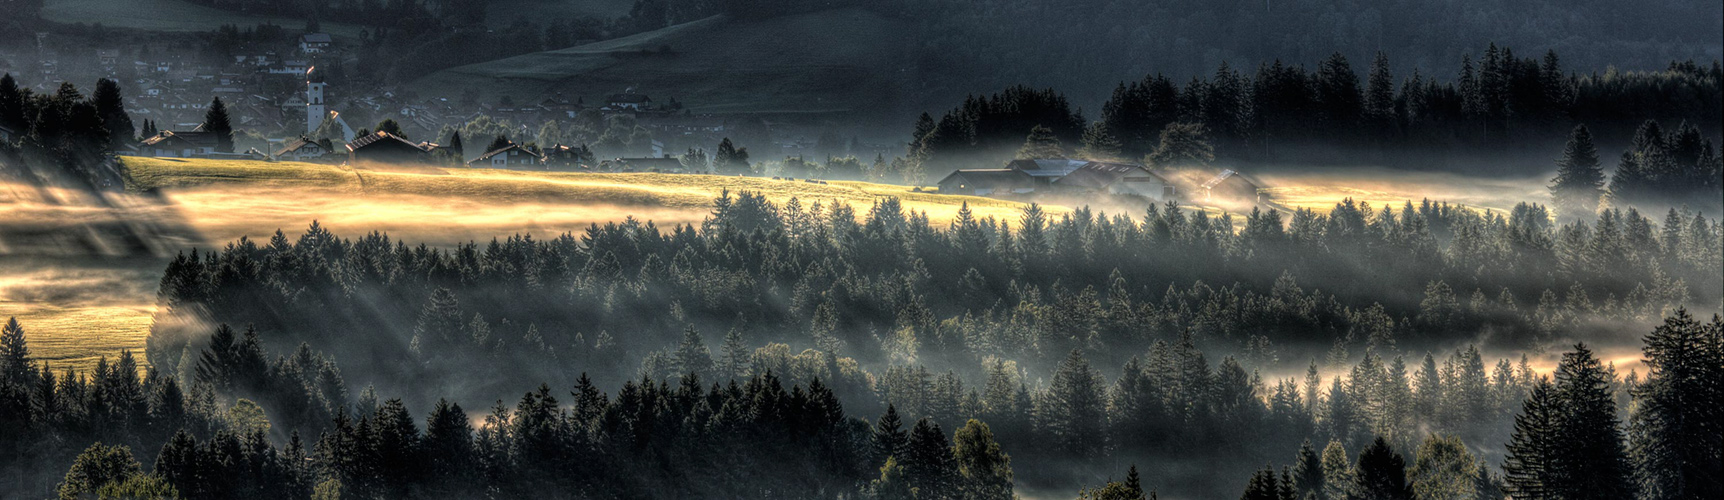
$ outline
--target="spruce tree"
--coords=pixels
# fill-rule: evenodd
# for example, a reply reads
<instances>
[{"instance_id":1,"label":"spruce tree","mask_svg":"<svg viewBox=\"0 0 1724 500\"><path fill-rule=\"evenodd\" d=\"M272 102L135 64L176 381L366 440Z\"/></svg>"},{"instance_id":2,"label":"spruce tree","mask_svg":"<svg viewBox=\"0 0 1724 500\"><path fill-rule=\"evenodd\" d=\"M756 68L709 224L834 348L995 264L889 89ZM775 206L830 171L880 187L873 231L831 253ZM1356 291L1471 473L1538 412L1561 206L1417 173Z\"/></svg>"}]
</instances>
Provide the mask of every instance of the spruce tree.
<instances>
[{"instance_id":1,"label":"spruce tree","mask_svg":"<svg viewBox=\"0 0 1724 500\"><path fill-rule=\"evenodd\" d=\"M513 143L506 135L498 134L486 148L487 153L505 148L513 144Z\"/></svg>"},{"instance_id":2,"label":"spruce tree","mask_svg":"<svg viewBox=\"0 0 1724 500\"><path fill-rule=\"evenodd\" d=\"M7 322L4 327L0 329L0 388L10 384L17 384L21 386L29 386L35 371L29 360L30 355L25 336L24 330L13 316Z\"/></svg>"},{"instance_id":3,"label":"spruce tree","mask_svg":"<svg viewBox=\"0 0 1724 500\"><path fill-rule=\"evenodd\" d=\"M1065 152L1058 138L1049 127L1038 125L1032 128L1016 155L1017 159L1060 159L1065 157Z\"/></svg>"},{"instance_id":4,"label":"spruce tree","mask_svg":"<svg viewBox=\"0 0 1724 500\"><path fill-rule=\"evenodd\" d=\"M1556 371L1555 397L1561 408L1557 415L1557 433L1552 452L1552 483L1549 491L1554 497L1572 500L1629 498L1633 496L1629 465L1611 387L1613 378L1585 344L1578 344L1573 352L1565 353Z\"/></svg>"},{"instance_id":5,"label":"spruce tree","mask_svg":"<svg viewBox=\"0 0 1724 500\"><path fill-rule=\"evenodd\" d=\"M1121 150L1120 142L1103 122L1095 122L1086 128L1082 137L1083 145L1078 154L1081 158L1099 161L1114 161L1119 157Z\"/></svg>"},{"instance_id":6,"label":"spruce tree","mask_svg":"<svg viewBox=\"0 0 1724 500\"><path fill-rule=\"evenodd\" d=\"M1327 500L1325 485L1325 479L1322 460L1312 446L1311 442L1307 439L1302 443L1293 473L1294 485L1299 498L1312 498L1316 500Z\"/></svg>"},{"instance_id":7,"label":"spruce tree","mask_svg":"<svg viewBox=\"0 0 1724 500\"><path fill-rule=\"evenodd\" d=\"M691 324L685 328L683 339L674 354L674 362L676 363L677 375L695 374L700 375L712 375L713 362L709 351L695 326Z\"/></svg>"},{"instance_id":8,"label":"spruce tree","mask_svg":"<svg viewBox=\"0 0 1724 500\"><path fill-rule=\"evenodd\" d=\"M955 496L958 476L958 465L948 441L937 423L925 416L911 429L905 449L903 463L907 477L921 498L948 498Z\"/></svg>"},{"instance_id":9,"label":"spruce tree","mask_svg":"<svg viewBox=\"0 0 1724 500\"><path fill-rule=\"evenodd\" d=\"M463 162L467 161L461 135L459 130L452 132L450 138L446 147L450 150L454 152L457 159Z\"/></svg>"},{"instance_id":10,"label":"spruce tree","mask_svg":"<svg viewBox=\"0 0 1724 500\"><path fill-rule=\"evenodd\" d=\"M1630 418L1629 433L1636 480L1643 499L1724 498L1724 482L1720 475L1724 468L1724 384L1724 325L1716 314L1710 323L1700 323L1685 310L1679 310L1646 337L1644 350L1648 371L1646 380L1637 391L1637 405Z\"/></svg>"},{"instance_id":11,"label":"spruce tree","mask_svg":"<svg viewBox=\"0 0 1724 500\"><path fill-rule=\"evenodd\" d=\"M1604 193L1604 176L1591 135L1585 125L1577 125L1573 130L1562 155L1557 161L1557 172L1549 187L1553 201L1553 208L1566 217L1582 220L1590 219L1598 207Z\"/></svg>"},{"instance_id":12,"label":"spruce tree","mask_svg":"<svg viewBox=\"0 0 1724 500\"><path fill-rule=\"evenodd\" d=\"M872 443L874 450L874 463L884 463L889 457L902 457L907 449L908 441L908 433L902 428L902 421L894 405L888 404L887 410L876 422L873 428Z\"/></svg>"},{"instance_id":13,"label":"spruce tree","mask_svg":"<svg viewBox=\"0 0 1724 500\"><path fill-rule=\"evenodd\" d=\"M958 472L963 483L963 498L971 500L1009 500L1013 498L1013 474L1010 463L1010 458L1001 448L988 425L975 419L970 419L953 437L953 452ZM1132 474L1135 478L1135 467Z\"/></svg>"},{"instance_id":14,"label":"spruce tree","mask_svg":"<svg viewBox=\"0 0 1724 500\"><path fill-rule=\"evenodd\" d=\"M136 131L133 122L124 109L122 93L117 81L104 78L99 80L92 98L98 115L101 119L108 136L110 148L115 149L135 140Z\"/></svg>"},{"instance_id":15,"label":"spruce tree","mask_svg":"<svg viewBox=\"0 0 1724 500\"><path fill-rule=\"evenodd\" d=\"M1406 465L1404 459L1390 447L1385 439L1379 436L1359 455L1355 480L1354 498L1362 500L1412 500L1412 493L1406 482Z\"/></svg>"},{"instance_id":16,"label":"spruce tree","mask_svg":"<svg viewBox=\"0 0 1724 500\"><path fill-rule=\"evenodd\" d=\"M204 131L214 134L217 141L216 152L230 153L234 150L233 137L234 133L226 107L219 97L214 97L206 112L203 127Z\"/></svg>"}]
</instances>

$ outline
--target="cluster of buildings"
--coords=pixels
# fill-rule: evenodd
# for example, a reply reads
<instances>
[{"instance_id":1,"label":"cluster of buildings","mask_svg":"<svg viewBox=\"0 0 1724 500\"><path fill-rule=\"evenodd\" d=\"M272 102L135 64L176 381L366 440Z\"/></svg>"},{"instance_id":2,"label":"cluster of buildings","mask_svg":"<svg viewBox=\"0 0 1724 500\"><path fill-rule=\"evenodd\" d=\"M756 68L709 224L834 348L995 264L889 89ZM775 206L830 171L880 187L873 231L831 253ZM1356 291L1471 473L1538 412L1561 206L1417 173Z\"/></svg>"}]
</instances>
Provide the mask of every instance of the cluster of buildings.
<instances>
[{"instance_id":1,"label":"cluster of buildings","mask_svg":"<svg viewBox=\"0 0 1724 500\"><path fill-rule=\"evenodd\" d=\"M1157 171L1140 164L1066 159L1016 159L997 169L959 169L938 181L939 193L1010 198L1023 198L1038 194L1079 196L1094 195L1124 195L1158 202L1182 201L1226 202L1258 204L1268 201L1268 195L1261 183L1234 170L1224 169L1212 175L1193 176L1189 171L1176 174Z\"/></svg>"}]
</instances>

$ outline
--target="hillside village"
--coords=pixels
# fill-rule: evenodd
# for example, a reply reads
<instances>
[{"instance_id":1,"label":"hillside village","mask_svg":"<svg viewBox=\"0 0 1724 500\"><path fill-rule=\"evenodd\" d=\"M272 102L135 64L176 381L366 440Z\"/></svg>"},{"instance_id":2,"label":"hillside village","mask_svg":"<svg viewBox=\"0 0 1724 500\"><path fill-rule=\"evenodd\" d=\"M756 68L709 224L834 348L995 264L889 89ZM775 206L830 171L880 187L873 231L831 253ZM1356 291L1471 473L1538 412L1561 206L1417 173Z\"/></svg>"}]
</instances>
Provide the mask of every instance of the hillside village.
<instances>
[{"instance_id":1,"label":"hillside village","mask_svg":"<svg viewBox=\"0 0 1724 500\"><path fill-rule=\"evenodd\" d=\"M241 41L224 45L222 53L184 43L93 45L47 32L36 33L31 48L0 48L0 73L10 74L37 94L53 94L63 81L82 85L105 77L121 84L127 111L144 135L136 154L182 156L215 154L213 144L198 130L213 99L223 100L235 132L236 156L311 159L345 151L343 145L375 123L391 119L401 128L392 135L422 139L428 153L435 142L448 140L451 132L480 122L488 135L467 140L490 142L495 135L506 135L524 146L546 137L546 124L559 123L563 138L532 148L550 164L582 161L568 150L593 145L612 158L649 159L712 147L726 137L745 138L757 158L845 156L870 157L902 149L902 145L868 144L821 129L744 114L695 113L674 96L652 94L652 89L621 88L604 95L503 96L482 101L472 91L457 95L419 95L399 87L358 82L341 68L355 64L354 44L363 42L316 31L314 23L302 31L267 25L251 29L222 28L217 35ZM470 145L456 163L478 160L493 151ZM599 144L618 123L626 123L618 141ZM576 131L570 122L582 122L600 130ZM306 141L320 145L305 150ZM599 168L597 159L583 161Z\"/></svg>"}]
</instances>

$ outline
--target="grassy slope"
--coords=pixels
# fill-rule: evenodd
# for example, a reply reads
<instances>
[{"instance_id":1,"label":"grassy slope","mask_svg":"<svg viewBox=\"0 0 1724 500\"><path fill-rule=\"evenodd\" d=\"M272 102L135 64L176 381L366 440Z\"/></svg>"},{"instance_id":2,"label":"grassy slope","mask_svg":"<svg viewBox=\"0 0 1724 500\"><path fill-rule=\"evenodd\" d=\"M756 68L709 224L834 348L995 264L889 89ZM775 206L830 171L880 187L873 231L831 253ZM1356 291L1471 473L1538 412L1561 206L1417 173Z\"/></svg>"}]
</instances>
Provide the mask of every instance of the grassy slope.
<instances>
[{"instance_id":1,"label":"grassy slope","mask_svg":"<svg viewBox=\"0 0 1724 500\"><path fill-rule=\"evenodd\" d=\"M843 9L752 21L738 21L719 16L618 39L453 68L429 75L409 84L423 95L457 95L468 88L479 92L487 99L504 94L527 102L552 93L593 98L632 87L658 98L676 97L697 112L807 112L863 110L890 97L890 76L898 72L893 62L904 49L901 40L880 34L903 31L903 23L858 9ZM655 50L668 45L675 55L634 55L641 50Z\"/></svg>"},{"instance_id":2,"label":"grassy slope","mask_svg":"<svg viewBox=\"0 0 1724 500\"><path fill-rule=\"evenodd\" d=\"M527 203L590 204L706 210L722 190L759 192L780 203L795 197L806 203L841 201L856 207L860 215L879 197L897 197L909 210L926 211L934 221L948 220L964 202L979 216L993 216L1015 221L1022 204L989 198L916 192L905 186L836 180L824 185L797 181L780 181L767 178L677 174L538 172L458 168L426 168L397 172L355 170L329 165L302 163L128 157L123 159L130 173L129 187L134 190L169 190L221 185L303 188L349 193L359 198L374 195L408 195L450 197L494 203ZM1064 213L1063 207L1049 207L1051 212Z\"/></svg>"},{"instance_id":3,"label":"grassy slope","mask_svg":"<svg viewBox=\"0 0 1724 500\"><path fill-rule=\"evenodd\" d=\"M54 22L69 23L102 24L109 27L172 32L196 32L211 31L224 24L234 24L243 28L268 23L295 30L303 27L305 19L253 14L218 9L176 0L46 0L41 12L43 18ZM343 37L357 37L362 28L355 25L321 22L324 31Z\"/></svg>"},{"instance_id":4,"label":"grassy slope","mask_svg":"<svg viewBox=\"0 0 1724 500\"><path fill-rule=\"evenodd\" d=\"M608 19L626 15L632 5L632 0L493 0L487 4L486 24L493 27L505 27L518 20L524 20L544 25L546 19L563 18L580 15L588 15Z\"/></svg>"}]
</instances>

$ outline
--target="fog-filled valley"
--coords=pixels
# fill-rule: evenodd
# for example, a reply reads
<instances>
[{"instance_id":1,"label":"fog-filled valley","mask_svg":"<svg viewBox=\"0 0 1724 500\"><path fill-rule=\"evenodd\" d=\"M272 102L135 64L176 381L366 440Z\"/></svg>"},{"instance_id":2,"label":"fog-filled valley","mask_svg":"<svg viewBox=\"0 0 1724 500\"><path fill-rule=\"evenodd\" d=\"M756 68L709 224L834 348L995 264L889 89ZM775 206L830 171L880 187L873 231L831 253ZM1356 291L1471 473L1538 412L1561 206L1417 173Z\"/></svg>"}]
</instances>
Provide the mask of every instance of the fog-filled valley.
<instances>
[{"instance_id":1,"label":"fog-filled valley","mask_svg":"<svg viewBox=\"0 0 1724 500\"><path fill-rule=\"evenodd\" d=\"M1724 497L1724 76L1719 4L1676 0L1629 6L1599 3L1114 2L889 2L705 0L435 0L302 2L46 0L0 3L0 202L0 498L228 499L567 498L1474 500L1690 499Z\"/></svg>"}]
</instances>

